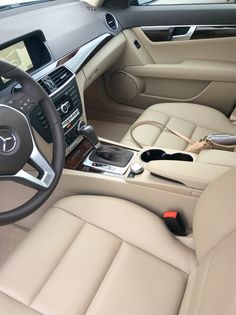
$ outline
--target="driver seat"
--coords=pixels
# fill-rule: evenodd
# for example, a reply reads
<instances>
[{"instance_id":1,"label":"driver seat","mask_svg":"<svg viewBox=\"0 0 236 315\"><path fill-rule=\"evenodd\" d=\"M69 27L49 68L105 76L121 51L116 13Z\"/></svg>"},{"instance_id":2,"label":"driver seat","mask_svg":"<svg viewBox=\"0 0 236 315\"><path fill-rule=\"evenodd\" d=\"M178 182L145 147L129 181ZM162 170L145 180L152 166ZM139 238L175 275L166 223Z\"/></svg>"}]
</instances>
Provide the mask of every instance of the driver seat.
<instances>
[{"instance_id":1,"label":"driver seat","mask_svg":"<svg viewBox=\"0 0 236 315\"><path fill-rule=\"evenodd\" d=\"M236 167L213 182L202 195L197 204L194 217L194 232L195 252L181 243L169 232L160 218L136 204L123 200L110 197L94 196L75 196L64 199L51 208L13 254L9 258L0 270L0 313L6 315L34 315L38 314L53 315L73 315L77 314L116 315L150 315L154 314L167 315L179 314L184 315L236 315L236 207L236 195L235 191Z\"/></svg>"}]
</instances>

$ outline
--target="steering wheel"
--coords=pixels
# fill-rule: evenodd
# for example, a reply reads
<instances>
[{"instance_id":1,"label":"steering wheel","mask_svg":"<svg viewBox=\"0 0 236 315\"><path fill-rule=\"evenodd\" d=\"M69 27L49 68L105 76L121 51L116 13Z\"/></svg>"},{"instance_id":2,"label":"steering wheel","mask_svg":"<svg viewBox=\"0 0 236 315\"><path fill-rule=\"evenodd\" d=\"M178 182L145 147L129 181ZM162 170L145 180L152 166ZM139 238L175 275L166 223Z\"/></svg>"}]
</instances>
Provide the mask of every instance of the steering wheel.
<instances>
[{"instance_id":1,"label":"steering wheel","mask_svg":"<svg viewBox=\"0 0 236 315\"><path fill-rule=\"evenodd\" d=\"M40 86L31 76L10 63L0 60L0 75L6 79L11 79L21 84L22 90L13 95L9 95L4 104L0 104L0 180L10 180L19 182L24 185L31 187L37 190L36 194L24 204L12 210L0 213L0 225L8 224L19 220L29 215L39 208L49 197L54 190L60 178L64 166L65 150L65 142L61 122L56 109L50 98ZM53 147L53 153L51 165L45 158L37 146L30 123L29 116L34 107L40 105L49 125L52 137ZM37 172L37 177L30 174L23 169L28 162Z\"/></svg>"}]
</instances>

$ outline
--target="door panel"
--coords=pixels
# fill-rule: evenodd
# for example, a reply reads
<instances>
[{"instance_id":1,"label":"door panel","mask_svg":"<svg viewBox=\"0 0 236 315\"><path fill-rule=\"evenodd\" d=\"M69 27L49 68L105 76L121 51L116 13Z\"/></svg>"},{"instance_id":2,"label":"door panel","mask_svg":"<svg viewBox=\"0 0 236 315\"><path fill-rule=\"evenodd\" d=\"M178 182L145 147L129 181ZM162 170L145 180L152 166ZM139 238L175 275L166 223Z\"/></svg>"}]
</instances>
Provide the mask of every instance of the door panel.
<instances>
[{"instance_id":1,"label":"door panel","mask_svg":"<svg viewBox=\"0 0 236 315\"><path fill-rule=\"evenodd\" d=\"M163 26L162 31L167 32L163 37L162 33L162 40L158 40L156 35L160 36L160 26L151 28L149 27L137 27L124 31L127 42L123 56L113 69L107 76L106 84L107 90L110 96L117 101L135 107L145 108L155 103L164 102L183 101L197 103L210 106L221 111L229 116L235 106L236 96L236 38L234 36L235 27L202 27L192 26L169 27ZM115 74L121 71L127 80L121 80L122 77ZM212 34L213 38L208 38L210 35L210 29L215 31ZM158 33L153 32L150 37L150 28ZM125 91L129 94L129 98L127 100ZM202 39L204 33L206 38ZM131 90L132 85L132 93L127 92Z\"/></svg>"},{"instance_id":2,"label":"door panel","mask_svg":"<svg viewBox=\"0 0 236 315\"><path fill-rule=\"evenodd\" d=\"M236 27L234 26L218 26L213 27L209 26L199 26L201 27L197 27L193 34L190 40L197 39L216 38L231 37L235 37L236 35Z\"/></svg>"},{"instance_id":3,"label":"door panel","mask_svg":"<svg viewBox=\"0 0 236 315\"><path fill-rule=\"evenodd\" d=\"M182 62L186 60L211 60L231 62L236 62L236 56L235 52L236 44L236 37L221 38L213 39L193 40L162 42L152 43L154 42L150 41L141 28L133 28L132 31L136 37L139 42L143 45L150 55L155 63L168 63L173 64Z\"/></svg>"},{"instance_id":4,"label":"door panel","mask_svg":"<svg viewBox=\"0 0 236 315\"><path fill-rule=\"evenodd\" d=\"M130 7L127 9L112 9L110 6L109 9L118 19L122 27L126 29L139 26L166 26L173 25L177 26L188 25L203 25L201 26L210 25L236 25L236 4L229 3L229 4L223 3L225 4L202 4L160 5L156 6L152 5Z\"/></svg>"},{"instance_id":5,"label":"door panel","mask_svg":"<svg viewBox=\"0 0 236 315\"><path fill-rule=\"evenodd\" d=\"M213 38L236 37L236 26L229 25L221 26L197 26L146 26L141 28L144 33L152 42L171 41L191 40Z\"/></svg>"}]
</instances>

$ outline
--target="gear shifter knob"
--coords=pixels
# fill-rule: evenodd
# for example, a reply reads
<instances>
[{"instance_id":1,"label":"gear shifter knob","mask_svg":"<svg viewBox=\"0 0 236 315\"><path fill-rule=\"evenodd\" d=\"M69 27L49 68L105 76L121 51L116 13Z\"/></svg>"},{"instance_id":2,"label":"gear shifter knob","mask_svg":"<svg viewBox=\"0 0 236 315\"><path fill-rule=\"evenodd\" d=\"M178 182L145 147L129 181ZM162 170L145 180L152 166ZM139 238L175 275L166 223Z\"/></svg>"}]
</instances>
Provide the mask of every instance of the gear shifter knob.
<instances>
[{"instance_id":1,"label":"gear shifter knob","mask_svg":"<svg viewBox=\"0 0 236 315\"><path fill-rule=\"evenodd\" d=\"M77 128L77 130L78 134L84 137L92 144L95 149L95 150L99 150L102 146L102 145L98 138L94 129L91 125L85 125L87 124L83 121L79 121Z\"/></svg>"}]
</instances>

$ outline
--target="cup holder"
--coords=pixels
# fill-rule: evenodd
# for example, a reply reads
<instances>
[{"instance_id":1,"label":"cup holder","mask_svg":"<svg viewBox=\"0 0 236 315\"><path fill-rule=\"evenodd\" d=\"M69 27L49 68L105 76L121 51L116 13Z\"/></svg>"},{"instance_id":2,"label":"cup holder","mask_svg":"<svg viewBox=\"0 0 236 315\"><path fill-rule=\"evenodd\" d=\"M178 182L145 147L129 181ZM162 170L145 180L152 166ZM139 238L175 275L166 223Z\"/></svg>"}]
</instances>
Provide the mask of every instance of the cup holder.
<instances>
[{"instance_id":1,"label":"cup holder","mask_svg":"<svg viewBox=\"0 0 236 315\"><path fill-rule=\"evenodd\" d=\"M151 149L146 151L141 154L141 159L142 161L147 163L151 161L160 160L175 160L180 161L193 162L193 158L191 155L183 153L179 153L169 154L162 150L156 149Z\"/></svg>"}]
</instances>

